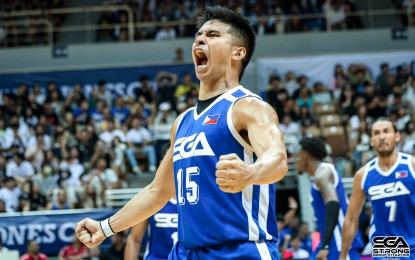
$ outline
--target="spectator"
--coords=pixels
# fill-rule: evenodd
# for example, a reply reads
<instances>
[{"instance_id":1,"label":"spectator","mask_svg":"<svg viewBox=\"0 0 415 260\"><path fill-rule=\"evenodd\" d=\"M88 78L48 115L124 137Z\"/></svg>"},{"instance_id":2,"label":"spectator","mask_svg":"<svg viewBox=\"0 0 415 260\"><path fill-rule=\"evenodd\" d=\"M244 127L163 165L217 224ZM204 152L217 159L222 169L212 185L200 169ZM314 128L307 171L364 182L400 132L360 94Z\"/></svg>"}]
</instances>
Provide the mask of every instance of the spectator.
<instances>
[{"instance_id":1,"label":"spectator","mask_svg":"<svg viewBox=\"0 0 415 260\"><path fill-rule=\"evenodd\" d=\"M33 177L33 183L39 185L40 193L48 198L52 198L53 190L58 187L57 186L57 182L58 176L54 176L52 167L48 164L44 164L40 172ZM50 163L52 162L47 162Z\"/></svg>"},{"instance_id":2,"label":"spectator","mask_svg":"<svg viewBox=\"0 0 415 260\"><path fill-rule=\"evenodd\" d=\"M46 100L46 97L42 91L41 86L38 84L36 84L33 86L32 93L33 94L36 104L41 105L43 105Z\"/></svg>"},{"instance_id":3,"label":"spectator","mask_svg":"<svg viewBox=\"0 0 415 260\"><path fill-rule=\"evenodd\" d=\"M380 91L382 94L382 95L386 97L389 93L389 89L388 91L389 86L388 79L390 75L389 63L382 63L380 66L381 73L376 79L376 86Z\"/></svg>"},{"instance_id":4,"label":"spectator","mask_svg":"<svg viewBox=\"0 0 415 260\"><path fill-rule=\"evenodd\" d=\"M151 143L152 140L150 132L146 128L141 127L141 123L139 118L134 118L132 122L131 127L127 134L127 143L128 147L127 152L127 157L132 168L134 173L138 174L141 173L138 163L136 159L136 154L141 153L145 154L148 158L149 164L149 168L150 172L155 172L156 168L156 155L154 147Z\"/></svg>"},{"instance_id":5,"label":"spectator","mask_svg":"<svg viewBox=\"0 0 415 260\"><path fill-rule=\"evenodd\" d=\"M118 96L116 99L115 106L112 107L110 111L113 118L116 122L118 124L124 125L127 121L130 115L130 111L128 107L124 105L124 100L122 96Z\"/></svg>"},{"instance_id":6,"label":"spectator","mask_svg":"<svg viewBox=\"0 0 415 260\"><path fill-rule=\"evenodd\" d=\"M328 20L328 24L329 22L333 30L338 30L346 28L345 22L346 20L345 8L343 3L339 0L326 0L325 4L323 6L324 12Z\"/></svg>"},{"instance_id":7,"label":"spectator","mask_svg":"<svg viewBox=\"0 0 415 260\"><path fill-rule=\"evenodd\" d=\"M176 39L176 31L170 26L166 24L167 25L163 25L161 29L156 33L155 40L157 41L174 40Z\"/></svg>"},{"instance_id":8,"label":"spectator","mask_svg":"<svg viewBox=\"0 0 415 260\"><path fill-rule=\"evenodd\" d=\"M271 75L268 83L269 83L268 89L266 93L266 101L277 111L278 111L282 110L283 106L283 105L278 96L282 90L280 86L280 77L276 75Z\"/></svg>"},{"instance_id":9,"label":"spectator","mask_svg":"<svg viewBox=\"0 0 415 260\"><path fill-rule=\"evenodd\" d=\"M291 248L288 248L289 251L293 252L293 256L292 259L295 260L304 260L309 259L310 255L308 251L304 249L301 248L301 242L300 237L296 236L294 236L291 240Z\"/></svg>"},{"instance_id":10,"label":"spectator","mask_svg":"<svg viewBox=\"0 0 415 260\"><path fill-rule=\"evenodd\" d=\"M39 252L39 244L34 240L28 240L27 243L27 253L26 253L20 257L20 260L48 260L48 257L44 254Z\"/></svg>"},{"instance_id":11,"label":"spectator","mask_svg":"<svg viewBox=\"0 0 415 260\"><path fill-rule=\"evenodd\" d=\"M106 82L104 81L99 81L98 84L98 88L97 86L98 92L98 98L101 100L105 101L108 108L111 107L112 99L111 93L106 89Z\"/></svg>"},{"instance_id":12,"label":"spectator","mask_svg":"<svg viewBox=\"0 0 415 260\"><path fill-rule=\"evenodd\" d=\"M147 75L144 75L139 78L140 84L141 82L141 87L135 89L135 94L138 100L142 95L145 98L146 102L151 104L155 102L156 97L152 86L151 86Z\"/></svg>"},{"instance_id":13,"label":"spectator","mask_svg":"<svg viewBox=\"0 0 415 260\"><path fill-rule=\"evenodd\" d=\"M125 239L125 234L122 232L118 232L111 236L111 246L108 250L108 251L102 253L101 256L101 260L122 260L124 259Z\"/></svg>"},{"instance_id":14,"label":"spectator","mask_svg":"<svg viewBox=\"0 0 415 260\"><path fill-rule=\"evenodd\" d=\"M87 100L82 100L79 108L77 108L73 109L73 115L77 123L81 124L82 125L86 125L88 120L89 114L89 105Z\"/></svg>"},{"instance_id":15,"label":"spectator","mask_svg":"<svg viewBox=\"0 0 415 260\"><path fill-rule=\"evenodd\" d=\"M306 223L301 223L299 228L298 237L300 239L301 243L301 248L307 250L307 251L311 256L312 250L312 240L310 234L309 225Z\"/></svg>"},{"instance_id":16,"label":"spectator","mask_svg":"<svg viewBox=\"0 0 415 260\"><path fill-rule=\"evenodd\" d=\"M176 48L175 52L175 56L173 60L173 63L177 63L180 64L185 62L183 56L183 49L179 47L180 48Z\"/></svg>"},{"instance_id":17,"label":"spectator","mask_svg":"<svg viewBox=\"0 0 415 260\"><path fill-rule=\"evenodd\" d=\"M175 73L171 73L163 71L162 71L157 74L155 81L156 81L157 86L157 100L158 104L162 103L163 102L170 102L172 106L174 103L175 105L175 101L174 97L175 91L177 84L177 76Z\"/></svg>"},{"instance_id":18,"label":"spectator","mask_svg":"<svg viewBox=\"0 0 415 260\"><path fill-rule=\"evenodd\" d=\"M114 170L108 167L107 162L105 158L99 158L97 162L96 168L92 169L89 173L83 176L82 179L84 186L88 186L90 183L94 186L96 193L101 195L104 200L104 194L106 189L115 189L120 188L120 183L118 178Z\"/></svg>"},{"instance_id":19,"label":"spectator","mask_svg":"<svg viewBox=\"0 0 415 260\"><path fill-rule=\"evenodd\" d=\"M99 139L108 145L111 145L113 138L117 136L123 142L127 141L126 140L126 137L124 132L122 130L118 129L115 128L115 124L113 120L108 120L107 123L107 130L103 132L99 135Z\"/></svg>"},{"instance_id":20,"label":"spectator","mask_svg":"<svg viewBox=\"0 0 415 260\"><path fill-rule=\"evenodd\" d=\"M60 189L57 194L57 198L56 201L50 202L47 208L50 210L60 210L67 209L71 209L74 207L68 202L67 198L67 194L65 190L61 189Z\"/></svg>"},{"instance_id":21,"label":"spectator","mask_svg":"<svg viewBox=\"0 0 415 260\"><path fill-rule=\"evenodd\" d=\"M18 183L22 184L28 180L30 180L34 174L34 169L30 162L24 160L24 156L22 153L18 153L13 155L13 159L8 162L6 169L6 175L10 177L13 177Z\"/></svg>"},{"instance_id":22,"label":"spectator","mask_svg":"<svg viewBox=\"0 0 415 260\"><path fill-rule=\"evenodd\" d=\"M31 189L29 195L30 211L32 211L45 210L47 206L47 199L45 195L41 193L40 186L37 182L31 182L30 189Z\"/></svg>"},{"instance_id":23,"label":"spectator","mask_svg":"<svg viewBox=\"0 0 415 260\"><path fill-rule=\"evenodd\" d=\"M182 101L184 101L187 96L189 95L192 90L193 89L197 89L195 90L199 91L199 85L196 83L192 82L192 77L190 73L186 73L183 78L183 83L178 86L175 92L175 96L177 100Z\"/></svg>"},{"instance_id":24,"label":"spectator","mask_svg":"<svg viewBox=\"0 0 415 260\"><path fill-rule=\"evenodd\" d=\"M16 212L25 212L30 211L30 207L29 194L28 194L25 192L23 192L19 197L19 205L17 209L16 208Z\"/></svg>"},{"instance_id":25,"label":"spectator","mask_svg":"<svg viewBox=\"0 0 415 260\"><path fill-rule=\"evenodd\" d=\"M58 258L60 260L67 260L84 259L88 257L88 251L85 245L80 242L78 238L74 234L71 245L65 246L60 250Z\"/></svg>"}]
</instances>

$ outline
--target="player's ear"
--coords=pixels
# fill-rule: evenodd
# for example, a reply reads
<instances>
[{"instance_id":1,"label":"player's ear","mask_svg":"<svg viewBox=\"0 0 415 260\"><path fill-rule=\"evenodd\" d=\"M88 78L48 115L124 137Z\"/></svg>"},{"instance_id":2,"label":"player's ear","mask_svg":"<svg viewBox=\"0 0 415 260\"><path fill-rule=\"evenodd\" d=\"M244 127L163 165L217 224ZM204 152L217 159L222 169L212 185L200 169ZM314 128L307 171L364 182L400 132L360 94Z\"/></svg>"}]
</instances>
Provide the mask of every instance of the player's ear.
<instances>
[{"instance_id":1,"label":"player's ear","mask_svg":"<svg viewBox=\"0 0 415 260\"><path fill-rule=\"evenodd\" d=\"M401 136L399 131L398 130L395 134L395 142L397 143L401 140Z\"/></svg>"},{"instance_id":2,"label":"player's ear","mask_svg":"<svg viewBox=\"0 0 415 260\"><path fill-rule=\"evenodd\" d=\"M232 49L232 58L236 60L242 60L246 55L246 48L238 46L233 46Z\"/></svg>"}]
</instances>

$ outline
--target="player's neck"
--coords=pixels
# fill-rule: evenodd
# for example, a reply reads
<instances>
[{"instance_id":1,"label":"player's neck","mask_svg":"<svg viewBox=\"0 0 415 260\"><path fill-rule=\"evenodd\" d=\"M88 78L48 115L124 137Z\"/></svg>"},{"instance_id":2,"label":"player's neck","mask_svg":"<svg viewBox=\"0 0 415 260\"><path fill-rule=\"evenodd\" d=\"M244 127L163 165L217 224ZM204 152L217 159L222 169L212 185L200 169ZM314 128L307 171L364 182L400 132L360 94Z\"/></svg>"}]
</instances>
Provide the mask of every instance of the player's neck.
<instances>
[{"instance_id":1,"label":"player's neck","mask_svg":"<svg viewBox=\"0 0 415 260\"><path fill-rule=\"evenodd\" d=\"M308 164L308 169L307 169L310 175L310 176L314 176L315 173L321 162L322 161L316 160L310 160Z\"/></svg>"},{"instance_id":2,"label":"player's neck","mask_svg":"<svg viewBox=\"0 0 415 260\"><path fill-rule=\"evenodd\" d=\"M221 81L216 81L212 83L208 82L200 82L200 90L198 99L201 100L205 100L214 97L223 93L229 90L238 86L239 86L239 81L232 81L225 80Z\"/></svg>"},{"instance_id":3,"label":"player's neck","mask_svg":"<svg viewBox=\"0 0 415 260\"><path fill-rule=\"evenodd\" d=\"M382 170L387 171L395 164L398 159L398 152L396 147L390 156L383 157L379 155L378 156L378 165Z\"/></svg>"}]
</instances>

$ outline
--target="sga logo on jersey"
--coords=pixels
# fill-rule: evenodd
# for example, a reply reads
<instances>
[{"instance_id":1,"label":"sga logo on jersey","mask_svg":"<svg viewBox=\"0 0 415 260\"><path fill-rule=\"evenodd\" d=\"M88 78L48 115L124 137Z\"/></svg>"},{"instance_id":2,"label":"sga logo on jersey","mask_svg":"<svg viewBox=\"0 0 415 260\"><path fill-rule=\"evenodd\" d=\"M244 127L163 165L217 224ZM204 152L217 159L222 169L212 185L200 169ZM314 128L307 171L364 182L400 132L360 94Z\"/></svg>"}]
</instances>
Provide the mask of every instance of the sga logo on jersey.
<instances>
[{"instance_id":1,"label":"sga logo on jersey","mask_svg":"<svg viewBox=\"0 0 415 260\"><path fill-rule=\"evenodd\" d=\"M166 213L157 213L154 215L154 219L156 223L156 227L165 228L177 228L178 226L178 214Z\"/></svg>"},{"instance_id":2,"label":"sga logo on jersey","mask_svg":"<svg viewBox=\"0 0 415 260\"><path fill-rule=\"evenodd\" d=\"M406 186L400 181L396 182L373 186L368 189L368 193L371 197L371 200L375 200L380 199L397 196L410 194L410 193Z\"/></svg>"},{"instance_id":3,"label":"sga logo on jersey","mask_svg":"<svg viewBox=\"0 0 415 260\"><path fill-rule=\"evenodd\" d=\"M372 257L410 257L410 249L404 238L400 236L377 236L372 239L373 244L372 253Z\"/></svg>"},{"instance_id":4,"label":"sga logo on jersey","mask_svg":"<svg viewBox=\"0 0 415 260\"><path fill-rule=\"evenodd\" d=\"M207 140L206 136L204 132L199 132L201 133L191 135L187 137L183 137L176 140L174 146L174 151L173 162L183 159L192 157L197 156L213 156L215 155L212 149Z\"/></svg>"}]
</instances>

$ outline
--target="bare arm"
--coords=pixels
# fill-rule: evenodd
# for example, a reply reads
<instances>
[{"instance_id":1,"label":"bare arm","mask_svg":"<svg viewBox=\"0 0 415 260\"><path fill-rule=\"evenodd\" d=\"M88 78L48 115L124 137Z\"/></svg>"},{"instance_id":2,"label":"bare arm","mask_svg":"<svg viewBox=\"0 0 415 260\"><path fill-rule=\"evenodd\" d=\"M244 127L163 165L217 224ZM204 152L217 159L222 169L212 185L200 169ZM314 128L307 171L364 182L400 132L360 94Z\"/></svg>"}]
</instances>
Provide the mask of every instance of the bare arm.
<instances>
[{"instance_id":1,"label":"bare arm","mask_svg":"<svg viewBox=\"0 0 415 260\"><path fill-rule=\"evenodd\" d=\"M359 223L359 217L364 203L366 198L366 195L364 191L361 187L361 183L364 172L364 166L356 173L355 177L352 190L352 194L350 200L342 231L342 247L340 257L340 259L345 259L349 251L352 242L356 235Z\"/></svg>"},{"instance_id":2,"label":"bare arm","mask_svg":"<svg viewBox=\"0 0 415 260\"><path fill-rule=\"evenodd\" d=\"M148 221L149 220L147 220L138 224L133 227L132 228L131 232L127 239L124 254L124 260L138 259L137 258L137 257L140 251L142 240L143 237L147 227Z\"/></svg>"},{"instance_id":3,"label":"bare arm","mask_svg":"<svg viewBox=\"0 0 415 260\"><path fill-rule=\"evenodd\" d=\"M171 145L160 165L156 173L155 179L139 193L132 198L126 205L110 218L110 226L114 232L120 232L141 222L147 219L161 209L169 200L173 196L175 191L173 169L173 151L177 120L173 125L171 132ZM87 218L78 223L75 231L80 241L90 248L99 245L106 238L98 222Z\"/></svg>"},{"instance_id":4,"label":"bare arm","mask_svg":"<svg viewBox=\"0 0 415 260\"><path fill-rule=\"evenodd\" d=\"M321 167L315 174L315 183L322 195L326 208L326 213L324 234L322 234L322 248L315 258L320 259L326 259L328 252L328 248L333 235L333 232L338 222L339 208L339 199L334 186L334 174L329 167Z\"/></svg>"},{"instance_id":5,"label":"bare arm","mask_svg":"<svg viewBox=\"0 0 415 260\"><path fill-rule=\"evenodd\" d=\"M254 164L247 165L239 158L234 154L225 155L220 157L220 160L217 165L216 181L222 191L229 192L238 192L242 190L247 186L253 184L257 185L273 183L278 181L284 177L288 170L286 149L282 134L279 125L278 117L274 110L270 105L256 98L248 97L240 100L235 104L232 113L232 118L234 126L239 133L248 133L244 140L250 143L258 159Z\"/></svg>"}]
</instances>

